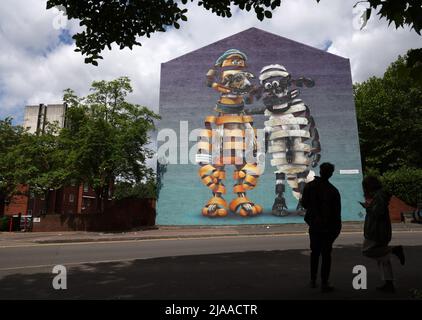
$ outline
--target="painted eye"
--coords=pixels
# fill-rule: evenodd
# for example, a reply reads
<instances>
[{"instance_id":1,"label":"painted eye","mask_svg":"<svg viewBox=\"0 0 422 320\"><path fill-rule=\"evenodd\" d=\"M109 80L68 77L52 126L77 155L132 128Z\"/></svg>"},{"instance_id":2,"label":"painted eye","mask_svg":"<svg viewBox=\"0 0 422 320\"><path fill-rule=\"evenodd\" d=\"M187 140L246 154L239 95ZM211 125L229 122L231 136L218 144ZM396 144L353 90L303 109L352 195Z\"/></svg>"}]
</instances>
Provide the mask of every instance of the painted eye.
<instances>
[{"instance_id":1,"label":"painted eye","mask_svg":"<svg viewBox=\"0 0 422 320\"><path fill-rule=\"evenodd\" d=\"M275 88L279 86L279 82L277 81L273 81L272 84L273 87Z\"/></svg>"},{"instance_id":2,"label":"painted eye","mask_svg":"<svg viewBox=\"0 0 422 320\"><path fill-rule=\"evenodd\" d=\"M264 88L268 90L269 88L270 90L272 86L271 83L267 82L266 84L265 82Z\"/></svg>"},{"instance_id":3,"label":"painted eye","mask_svg":"<svg viewBox=\"0 0 422 320\"><path fill-rule=\"evenodd\" d=\"M232 63L234 65L238 65L239 63L239 61L237 60L233 60Z\"/></svg>"}]
</instances>

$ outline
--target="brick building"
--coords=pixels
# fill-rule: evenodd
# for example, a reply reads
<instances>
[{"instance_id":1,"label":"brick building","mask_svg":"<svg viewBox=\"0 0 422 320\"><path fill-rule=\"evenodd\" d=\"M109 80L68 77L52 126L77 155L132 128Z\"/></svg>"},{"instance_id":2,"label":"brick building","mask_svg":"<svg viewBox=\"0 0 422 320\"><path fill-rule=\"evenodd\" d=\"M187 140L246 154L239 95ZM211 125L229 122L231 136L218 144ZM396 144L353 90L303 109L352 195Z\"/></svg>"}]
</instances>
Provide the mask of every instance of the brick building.
<instances>
[{"instance_id":1,"label":"brick building","mask_svg":"<svg viewBox=\"0 0 422 320\"><path fill-rule=\"evenodd\" d=\"M50 191L48 198L48 205L43 197L35 196L31 191L29 186L21 186L17 195L12 198L10 202L5 205L4 214L9 216L18 214L29 215L36 217L46 214L69 214L92 213L96 210L96 196L94 190L87 185L70 185L57 190ZM65 115L66 111L66 105L62 104L57 104L49 105L42 104L38 105L30 105L25 107L23 128L28 128L28 132L32 133L43 132L47 123L55 123L60 127L64 127L66 123Z\"/></svg>"},{"instance_id":2,"label":"brick building","mask_svg":"<svg viewBox=\"0 0 422 320\"><path fill-rule=\"evenodd\" d=\"M24 215L30 215L36 217L46 214L78 214L82 213L87 214L95 212L96 204L96 196L94 191L87 185L76 185L72 186L66 186L57 190L50 191L48 198L48 205L43 197L35 196L27 186L22 186L20 189L21 194L14 196L10 202L5 207L4 215L15 215L21 213Z\"/></svg>"}]
</instances>

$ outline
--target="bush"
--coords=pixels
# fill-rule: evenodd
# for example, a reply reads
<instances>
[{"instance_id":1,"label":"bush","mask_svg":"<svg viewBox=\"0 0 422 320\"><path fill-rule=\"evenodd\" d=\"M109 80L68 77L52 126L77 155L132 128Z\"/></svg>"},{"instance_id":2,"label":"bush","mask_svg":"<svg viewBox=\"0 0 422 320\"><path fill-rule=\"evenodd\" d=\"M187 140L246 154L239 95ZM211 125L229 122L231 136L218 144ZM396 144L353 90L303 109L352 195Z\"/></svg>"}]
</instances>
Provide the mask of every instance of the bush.
<instances>
[{"instance_id":1,"label":"bush","mask_svg":"<svg viewBox=\"0 0 422 320\"><path fill-rule=\"evenodd\" d=\"M416 206L418 202L422 200L422 169L403 167L396 170L387 172L382 175L381 179L386 190L387 191L396 196L408 204L412 206Z\"/></svg>"}]
</instances>

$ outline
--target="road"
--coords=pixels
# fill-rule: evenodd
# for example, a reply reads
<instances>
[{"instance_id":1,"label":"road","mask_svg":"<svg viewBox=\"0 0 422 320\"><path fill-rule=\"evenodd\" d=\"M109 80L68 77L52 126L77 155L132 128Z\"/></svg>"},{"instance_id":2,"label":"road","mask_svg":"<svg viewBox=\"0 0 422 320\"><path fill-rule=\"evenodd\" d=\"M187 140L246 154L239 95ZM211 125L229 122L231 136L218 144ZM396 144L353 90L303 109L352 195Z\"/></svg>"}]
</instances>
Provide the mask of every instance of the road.
<instances>
[{"instance_id":1,"label":"road","mask_svg":"<svg viewBox=\"0 0 422 320\"><path fill-rule=\"evenodd\" d=\"M40 298L67 299L83 298L110 299L291 299L351 298L356 299L381 298L412 298L412 289L422 289L422 232L394 232L392 244L399 243L405 246L408 263L403 268L393 259L393 265L397 275L398 292L394 295L382 295L374 290L379 281L375 262L360 256L361 233L344 233L338 238L333 255L332 281L338 289L330 295L323 295L317 290L308 289L308 239L306 234L220 237L193 239L175 239L57 244L42 244L7 246L0 247L0 299ZM68 271L68 289L56 291L52 287L52 267L58 264L66 266ZM352 289L353 267L358 264L365 265L368 271L368 290L356 290Z\"/></svg>"}]
</instances>

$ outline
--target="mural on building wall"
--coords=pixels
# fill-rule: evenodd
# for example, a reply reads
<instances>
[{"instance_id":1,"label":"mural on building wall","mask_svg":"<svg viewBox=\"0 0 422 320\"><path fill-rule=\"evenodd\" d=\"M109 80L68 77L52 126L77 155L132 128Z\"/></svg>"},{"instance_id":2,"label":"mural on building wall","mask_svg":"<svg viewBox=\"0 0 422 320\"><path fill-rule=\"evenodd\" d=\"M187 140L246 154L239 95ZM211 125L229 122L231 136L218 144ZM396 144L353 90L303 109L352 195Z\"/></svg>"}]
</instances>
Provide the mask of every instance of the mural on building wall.
<instances>
[{"instance_id":1,"label":"mural on building wall","mask_svg":"<svg viewBox=\"0 0 422 320\"><path fill-rule=\"evenodd\" d=\"M308 106L298 97L300 93L298 87L314 87L314 80L302 77L294 80L282 64L273 64L262 67L259 77L259 86L253 83L254 75L247 71L247 55L236 49L229 49L218 58L214 67L207 72L207 85L221 94L215 106L215 115L206 116L205 129L200 132L196 161L200 166L199 174L203 183L212 191L212 196L202 210L202 215L210 217L226 217L229 210L234 213L238 212L242 216L253 216L262 213L262 207L248 199L246 191L255 188L261 171L257 163L260 156L257 149L259 143L253 125L252 113L264 113L269 119L265 123L265 150L272 155L271 165L275 168L275 191L276 195L272 208L272 215L285 216L289 214L284 194L286 180L292 189L292 193L298 201L296 213L303 216L305 211L300 202L305 184L313 179L315 172L310 169L316 167L320 159L321 148L318 131ZM228 206L224 196L227 192L224 182L226 178L225 165L235 165L233 193L235 197ZM261 96L264 109L248 110L245 106L253 101L254 97L259 100Z\"/></svg>"},{"instance_id":2,"label":"mural on building wall","mask_svg":"<svg viewBox=\"0 0 422 320\"><path fill-rule=\"evenodd\" d=\"M207 72L207 84L221 94L215 107L215 115L207 116L205 120L205 129L201 131L198 146L198 153L195 160L200 164L199 174L203 183L211 190L213 195L202 210L203 216L216 217L222 217L227 216L229 208L231 212L237 212L242 216L252 216L262 213L262 207L248 199L246 192L256 187L260 171L254 158L257 152L257 139L252 126L253 120L252 116L244 114L244 104L252 101L255 88L250 81L255 77L252 73L245 71L247 58L245 53L235 49L229 49L218 58L214 67ZM224 183L226 178L225 165L231 165L235 167L233 178L235 182L233 189L235 196L228 206L223 196L227 193ZM252 154L248 157L249 150Z\"/></svg>"},{"instance_id":3,"label":"mural on building wall","mask_svg":"<svg viewBox=\"0 0 422 320\"><path fill-rule=\"evenodd\" d=\"M337 168L331 180L342 194L342 216L344 220L361 220L359 204L356 199L361 199L361 163L349 60L309 46L255 28L251 28L161 64L160 102L159 109L162 118L158 126L157 138L158 156L166 156L166 169L160 180L162 186L157 205L157 225L211 225L303 223L303 209L299 203L304 184L318 174L318 165L322 162L332 162Z\"/></svg>"},{"instance_id":4,"label":"mural on building wall","mask_svg":"<svg viewBox=\"0 0 422 320\"><path fill-rule=\"evenodd\" d=\"M294 80L284 66L277 64L271 64L262 68L259 77L260 83L264 91L263 102L266 108L265 115L270 118L265 122L266 140L266 146L270 142L267 152L272 154L271 166L275 168L275 190L276 196L272 209L272 214L278 216L285 216L289 214L284 195L286 179L292 189L292 193L298 201L296 210L299 215L304 215L305 211L301 204L302 193L306 183L312 180L315 175L313 168L317 166L321 157L321 148L318 131L316 127L314 119L311 115L309 107L298 97L300 93L298 87L314 87L314 80L302 77Z\"/></svg>"}]
</instances>

